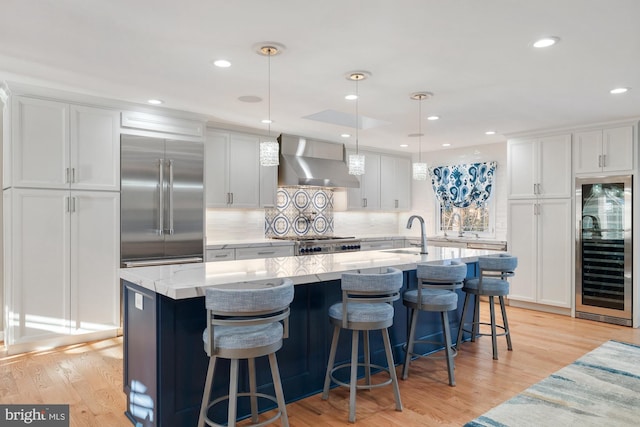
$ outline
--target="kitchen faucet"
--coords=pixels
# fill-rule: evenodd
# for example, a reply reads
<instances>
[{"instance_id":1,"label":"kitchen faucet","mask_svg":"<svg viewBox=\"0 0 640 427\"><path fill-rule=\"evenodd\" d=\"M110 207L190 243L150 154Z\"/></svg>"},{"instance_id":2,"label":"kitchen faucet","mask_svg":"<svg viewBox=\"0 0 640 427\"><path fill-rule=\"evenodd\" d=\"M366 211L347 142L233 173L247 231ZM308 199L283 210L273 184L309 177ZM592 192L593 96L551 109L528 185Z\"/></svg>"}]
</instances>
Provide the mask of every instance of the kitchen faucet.
<instances>
[{"instance_id":1,"label":"kitchen faucet","mask_svg":"<svg viewBox=\"0 0 640 427\"><path fill-rule=\"evenodd\" d=\"M448 225L446 229L450 229L453 231L452 227L451 227L455 218L457 217L458 221L458 237L464 237L463 226L461 217L459 213L456 212L451 215ZM446 230L445 229L444 235L447 236Z\"/></svg>"},{"instance_id":2,"label":"kitchen faucet","mask_svg":"<svg viewBox=\"0 0 640 427\"><path fill-rule=\"evenodd\" d=\"M427 244L425 227L425 223L424 219L420 216L416 215L413 215L409 217L406 228L410 230L414 219L416 219L420 222L421 230L421 250L420 254L427 254Z\"/></svg>"}]
</instances>

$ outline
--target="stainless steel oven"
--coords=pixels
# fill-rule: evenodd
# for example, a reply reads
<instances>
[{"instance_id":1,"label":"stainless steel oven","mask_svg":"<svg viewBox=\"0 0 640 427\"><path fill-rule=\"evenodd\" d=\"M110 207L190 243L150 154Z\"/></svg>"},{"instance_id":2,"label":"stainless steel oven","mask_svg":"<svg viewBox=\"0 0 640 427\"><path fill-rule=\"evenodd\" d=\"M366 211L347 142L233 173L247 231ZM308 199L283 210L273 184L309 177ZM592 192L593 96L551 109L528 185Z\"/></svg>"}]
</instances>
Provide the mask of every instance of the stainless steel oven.
<instances>
[{"instance_id":1,"label":"stainless steel oven","mask_svg":"<svg viewBox=\"0 0 640 427\"><path fill-rule=\"evenodd\" d=\"M359 251L361 247L361 241L353 237L323 236L294 236L292 237L280 237L277 239L290 240L296 241L294 251L295 255L312 255L332 253L349 252Z\"/></svg>"},{"instance_id":2,"label":"stainless steel oven","mask_svg":"<svg viewBox=\"0 0 640 427\"><path fill-rule=\"evenodd\" d=\"M576 293L575 308L577 317L629 326L632 324L632 176L614 176L610 177L580 178L576 180Z\"/></svg>"}]
</instances>

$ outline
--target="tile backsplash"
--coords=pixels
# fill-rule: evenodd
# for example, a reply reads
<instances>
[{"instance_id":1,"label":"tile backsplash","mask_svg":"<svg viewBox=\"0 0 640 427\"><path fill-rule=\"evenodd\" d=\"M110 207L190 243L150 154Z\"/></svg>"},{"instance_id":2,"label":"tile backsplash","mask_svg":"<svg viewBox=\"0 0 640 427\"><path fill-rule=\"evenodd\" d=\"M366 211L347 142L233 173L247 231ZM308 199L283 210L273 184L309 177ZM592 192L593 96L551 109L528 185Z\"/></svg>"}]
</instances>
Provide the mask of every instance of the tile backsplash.
<instances>
[{"instance_id":1,"label":"tile backsplash","mask_svg":"<svg viewBox=\"0 0 640 427\"><path fill-rule=\"evenodd\" d=\"M265 209L265 237L289 237L304 236L333 235L334 228L333 205L333 190L319 187L278 187L276 207Z\"/></svg>"}]
</instances>

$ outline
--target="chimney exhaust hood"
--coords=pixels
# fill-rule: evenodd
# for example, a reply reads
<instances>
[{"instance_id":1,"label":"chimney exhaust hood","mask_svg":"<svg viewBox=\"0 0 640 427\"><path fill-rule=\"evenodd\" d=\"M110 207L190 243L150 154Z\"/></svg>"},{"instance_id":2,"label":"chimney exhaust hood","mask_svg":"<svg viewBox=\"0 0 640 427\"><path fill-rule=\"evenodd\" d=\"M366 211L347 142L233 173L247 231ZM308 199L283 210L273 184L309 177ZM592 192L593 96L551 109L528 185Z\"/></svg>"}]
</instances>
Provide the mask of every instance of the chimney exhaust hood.
<instances>
[{"instance_id":1,"label":"chimney exhaust hood","mask_svg":"<svg viewBox=\"0 0 640 427\"><path fill-rule=\"evenodd\" d=\"M280 145L280 164L278 168L278 186L292 186L303 185L329 187L343 187L360 188L360 183L356 177L348 174L348 167L345 161L346 150L344 144L333 143L292 135L282 134L277 138Z\"/></svg>"}]
</instances>

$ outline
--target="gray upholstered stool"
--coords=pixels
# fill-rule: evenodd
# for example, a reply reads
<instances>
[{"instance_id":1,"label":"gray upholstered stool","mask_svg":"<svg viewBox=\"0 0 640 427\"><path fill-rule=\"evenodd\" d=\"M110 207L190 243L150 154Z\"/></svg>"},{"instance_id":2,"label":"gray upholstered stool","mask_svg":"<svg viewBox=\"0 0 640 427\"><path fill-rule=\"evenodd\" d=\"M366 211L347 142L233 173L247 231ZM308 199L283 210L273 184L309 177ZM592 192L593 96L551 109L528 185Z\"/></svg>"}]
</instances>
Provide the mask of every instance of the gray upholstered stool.
<instances>
[{"instance_id":1,"label":"gray upholstered stool","mask_svg":"<svg viewBox=\"0 0 640 427\"><path fill-rule=\"evenodd\" d=\"M291 279L277 279L270 282L256 282L206 288L207 328L203 333L204 347L210 358L205 385L198 426L222 426L208 419L209 408L228 399L228 426L235 426L237 413L237 397L250 397L253 426L263 426L280 418L283 426L289 426L284 398L275 352L282 347L283 339L288 336L289 305L293 299L294 293L293 285ZM210 402L212 382L217 358L230 359L231 366L229 390L229 394ZM268 355L276 397L256 392L256 383L255 358ZM266 421L258 423L258 398L263 398L278 404L278 413ZM238 369L239 359L247 359L249 371L249 393L238 393Z\"/></svg>"},{"instance_id":2,"label":"gray upholstered stool","mask_svg":"<svg viewBox=\"0 0 640 427\"><path fill-rule=\"evenodd\" d=\"M497 341L497 336L506 336L508 350L512 350L512 345L505 306L504 299L509 293L509 285L507 278L514 275L514 271L517 266L517 257L507 254L497 254L478 257L480 273L480 277L465 280L463 290L466 293L456 345L459 350L463 331L471 333L471 341L475 341L476 336L492 336L493 359L498 360ZM479 296L489 296L490 322L480 322L479 317ZM468 303L469 295L475 295L475 302L473 312L473 320L471 324L471 329L465 329L465 325L470 324L463 322ZM499 299L503 321L502 325L496 325L494 301L496 295ZM479 333L479 325L487 325L491 327L491 333ZM497 333L497 328L504 332Z\"/></svg>"},{"instance_id":3,"label":"gray upholstered stool","mask_svg":"<svg viewBox=\"0 0 640 427\"><path fill-rule=\"evenodd\" d=\"M399 291L403 283L403 275L400 270L393 268L387 268L384 273L374 274L346 273L342 275L341 287L343 296L342 301L331 306L329 310L330 321L334 326L334 331L327 368L322 398L326 400L328 396L330 384L332 380L339 385L350 388L349 416L349 422L355 422L356 414L356 389L370 389L392 384L396 405L396 410L401 411L402 407L393 357L387 328L393 324L394 310L392 302L399 299ZM370 364L369 339L369 330L380 330L382 334L387 361L387 368ZM333 367L341 328L352 330L351 362ZM370 371L372 367L387 371L390 376L389 380L372 385ZM334 371L350 366L350 379L348 383L335 379ZM363 332L364 363L358 363L358 340L360 331ZM363 366L365 371L365 384L357 384L357 372L358 366Z\"/></svg>"},{"instance_id":4,"label":"gray upholstered stool","mask_svg":"<svg viewBox=\"0 0 640 427\"><path fill-rule=\"evenodd\" d=\"M417 268L418 288L406 291L403 296L403 304L410 309L410 328L407 341L406 353L402 378L407 380L411 356L426 357L433 357L433 355L423 355L414 352L415 343L425 343L442 345L447 363L449 382L450 386L455 386L454 367L453 358L458 354L452 343L448 315L448 311L457 309L458 296L454 289L460 289L467 272L467 265L462 262L453 260L440 263L418 264ZM443 335L443 342L428 340L416 340L415 337L419 311L439 312L441 316Z\"/></svg>"}]
</instances>

